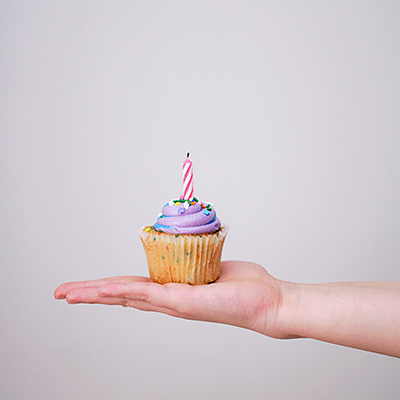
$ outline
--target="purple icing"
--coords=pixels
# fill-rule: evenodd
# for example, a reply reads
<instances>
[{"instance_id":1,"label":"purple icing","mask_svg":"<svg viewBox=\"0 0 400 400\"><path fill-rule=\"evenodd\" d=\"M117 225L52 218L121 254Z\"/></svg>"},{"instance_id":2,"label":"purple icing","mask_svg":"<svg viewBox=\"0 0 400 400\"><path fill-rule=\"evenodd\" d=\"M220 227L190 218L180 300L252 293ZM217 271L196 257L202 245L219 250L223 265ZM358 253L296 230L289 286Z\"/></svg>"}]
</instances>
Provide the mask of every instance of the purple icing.
<instances>
[{"instance_id":1,"label":"purple icing","mask_svg":"<svg viewBox=\"0 0 400 400\"><path fill-rule=\"evenodd\" d=\"M162 216L159 217L154 227L156 230L160 230L166 233L183 234L202 234L215 232L221 225L220 221L216 216L216 212L211 206L207 206L208 210L207 214L202 211L206 210L198 201L193 204L177 204L177 205L171 202L165 205L162 210Z\"/></svg>"}]
</instances>

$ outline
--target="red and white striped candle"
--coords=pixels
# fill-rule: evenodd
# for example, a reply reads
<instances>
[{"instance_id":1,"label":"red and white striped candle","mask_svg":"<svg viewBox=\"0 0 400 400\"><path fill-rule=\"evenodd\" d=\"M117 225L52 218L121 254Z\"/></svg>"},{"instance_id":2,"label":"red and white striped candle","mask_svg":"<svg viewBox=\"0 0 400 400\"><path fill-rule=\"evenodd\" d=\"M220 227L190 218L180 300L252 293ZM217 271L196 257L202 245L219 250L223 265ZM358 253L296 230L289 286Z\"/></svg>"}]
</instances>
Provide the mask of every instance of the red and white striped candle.
<instances>
[{"instance_id":1,"label":"red and white striped candle","mask_svg":"<svg viewBox=\"0 0 400 400\"><path fill-rule=\"evenodd\" d=\"M183 165L183 199L192 199L193 197L194 190L193 183L193 168L192 163L189 159L189 153L187 153L187 158L184 160Z\"/></svg>"}]
</instances>

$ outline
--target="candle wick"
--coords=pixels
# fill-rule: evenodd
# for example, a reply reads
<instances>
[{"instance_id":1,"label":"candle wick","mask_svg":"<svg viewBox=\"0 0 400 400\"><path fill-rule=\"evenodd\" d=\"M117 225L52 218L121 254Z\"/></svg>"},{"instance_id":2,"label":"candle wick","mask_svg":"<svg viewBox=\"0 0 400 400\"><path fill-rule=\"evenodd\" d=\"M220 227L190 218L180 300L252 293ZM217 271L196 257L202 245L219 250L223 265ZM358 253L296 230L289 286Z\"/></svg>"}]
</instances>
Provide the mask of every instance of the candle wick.
<instances>
[{"instance_id":1,"label":"candle wick","mask_svg":"<svg viewBox=\"0 0 400 400\"><path fill-rule=\"evenodd\" d=\"M190 153L188 151L187 156L188 158L190 154Z\"/></svg>"}]
</instances>

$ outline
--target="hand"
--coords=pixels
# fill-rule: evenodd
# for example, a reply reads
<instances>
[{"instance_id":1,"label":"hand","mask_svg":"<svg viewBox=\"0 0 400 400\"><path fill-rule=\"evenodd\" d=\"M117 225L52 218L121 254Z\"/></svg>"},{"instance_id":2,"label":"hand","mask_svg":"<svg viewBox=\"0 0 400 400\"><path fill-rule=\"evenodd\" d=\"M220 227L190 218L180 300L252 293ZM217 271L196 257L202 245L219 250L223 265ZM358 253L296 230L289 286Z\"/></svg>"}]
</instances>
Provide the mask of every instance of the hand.
<instances>
[{"instance_id":1,"label":"hand","mask_svg":"<svg viewBox=\"0 0 400 400\"><path fill-rule=\"evenodd\" d=\"M400 357L400 282L351 282L316 284L299 284L277 280L269 274L260 266L251 262L227 261L221 263L221 276L217 281L208 285L191 286L185 284L171 283L162 285L154 283L148 278L129 276L82 282L66 283L57 288L53 296L58 299L66 299L68 303L84 303L129 306L140 310L162 312L176 317L228 324L250 329L274 338L286 338L305 337L393 356Z\"/></svg>"},{"instance_id":2,"label":"hand","mask_svg":"<svg viewBox=\"0 0 400 400\"><path fill-rule=\"evenodd\" d=\"M274 278L259 265L250 262L230 261L221 262L221 276L216 282L206 285L194 286L176 283L170 283L162 285L154 283L148 278L134 276L116 277L83 282L66 283L57 288L54 294L56 299L65 299L69 304L83 303L112 305L120 305L146 311L155 311L182 318L229 324L253 330L272 337L281 338L285 336L278 322L279 311L282 300L282 293L279 281Z\"/></svg>"}]
</instances>

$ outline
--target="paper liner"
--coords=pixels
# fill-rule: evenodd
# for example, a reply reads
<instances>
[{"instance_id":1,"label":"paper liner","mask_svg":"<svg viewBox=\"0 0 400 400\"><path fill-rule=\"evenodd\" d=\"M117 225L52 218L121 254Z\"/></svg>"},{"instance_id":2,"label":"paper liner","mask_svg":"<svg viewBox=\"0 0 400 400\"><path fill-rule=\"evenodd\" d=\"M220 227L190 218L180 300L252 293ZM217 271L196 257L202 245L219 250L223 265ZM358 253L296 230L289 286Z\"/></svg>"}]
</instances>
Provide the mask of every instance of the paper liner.
<instances>
[{"instance_id":1,"label":"paper liner","mask_svg":"<svg viewBox=\"0 0 400 400\"><path fill-rule=\"evenodd\" d=\"M223 226L219 232L215 233L198 235L186 234L177 235L164 233L158 233L153 230L146 232L142 228L139 233L146 255L151 281L162 284L171 282L182 283L186 283L194 285L205 284L215 281L220 275L220 263L223 246L228 230L228 226Z\"/></svg>"}]
</instances>

